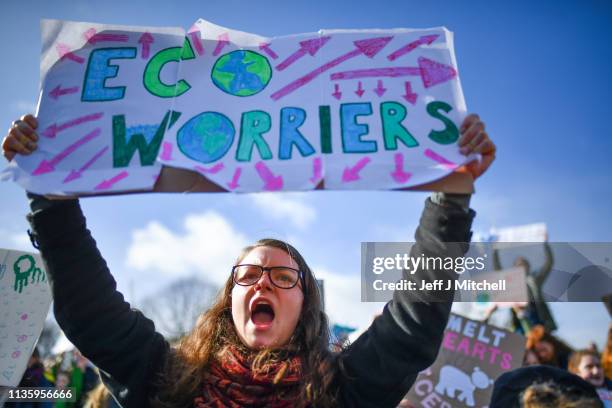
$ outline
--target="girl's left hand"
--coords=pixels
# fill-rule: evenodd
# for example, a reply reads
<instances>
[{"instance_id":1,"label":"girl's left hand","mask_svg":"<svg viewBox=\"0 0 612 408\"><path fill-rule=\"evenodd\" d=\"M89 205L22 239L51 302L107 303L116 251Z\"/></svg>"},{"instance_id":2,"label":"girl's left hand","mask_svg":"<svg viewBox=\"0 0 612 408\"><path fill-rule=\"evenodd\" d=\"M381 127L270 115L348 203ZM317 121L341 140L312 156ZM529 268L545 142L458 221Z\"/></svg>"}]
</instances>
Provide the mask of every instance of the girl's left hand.
<instances>
[{"instance_id":1,"label":"girl's left hand","mask_svg":"<svg viewBox=\"0 0 612 408\"><path fill-rule=\"evenodd\" d=\"M480 153L483 158L479 161L472 161L465 166L475 179L485 173L495 159L496 147L485 130L485 125L476 114L471 114L464 119L460 130L461 134L458 144L460 148L460 152L465 155L472 153Z\"/></svg>"}]
</instances>

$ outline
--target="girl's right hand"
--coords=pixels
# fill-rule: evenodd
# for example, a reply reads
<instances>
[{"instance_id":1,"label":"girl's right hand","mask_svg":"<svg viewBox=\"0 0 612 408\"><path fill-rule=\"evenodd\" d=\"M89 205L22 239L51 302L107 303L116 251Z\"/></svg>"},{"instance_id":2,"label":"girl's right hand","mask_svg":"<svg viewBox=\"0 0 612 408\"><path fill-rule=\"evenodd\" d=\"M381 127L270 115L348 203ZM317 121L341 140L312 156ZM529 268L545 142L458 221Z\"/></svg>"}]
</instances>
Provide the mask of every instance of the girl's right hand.
<instances>
[{"instance_id":1,"label":"girl's right hand","mask_svg":"<svg viewBox=\"0 0 612 408\"><path fill-rule=\"evenodd\" d=\"M38 125L37 119L31 114L23 115L20 119L14 121L3 140L2 145L3 154L8 161L12 160L16 154L28 155L32 153L37 147L38 136L36 132Z\"/></svg>"}]
</instances>

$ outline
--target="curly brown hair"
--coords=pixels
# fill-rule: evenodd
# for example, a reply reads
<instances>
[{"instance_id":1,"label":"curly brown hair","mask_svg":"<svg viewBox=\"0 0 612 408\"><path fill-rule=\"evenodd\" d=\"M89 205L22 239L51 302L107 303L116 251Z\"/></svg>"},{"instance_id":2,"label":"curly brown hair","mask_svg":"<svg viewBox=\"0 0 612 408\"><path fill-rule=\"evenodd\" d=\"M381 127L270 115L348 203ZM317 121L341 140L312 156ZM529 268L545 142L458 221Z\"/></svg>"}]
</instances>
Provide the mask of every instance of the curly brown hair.
<instances>
[{"instance_id":1,"label":"curly brown hair","mask_svg":"<svg viewBox=\"0 0 612 408\"><path fill-rule=\"evenodd\" d=\"M304 275L304 299L299 322L288 344L280 349L249 350L239 339L234 326L231 311L231 293L234 283L230 275L212 306L200 316L193 330L179 341L176 347L171 350L166 361L165 367L157 382L157 392L151 399L151 404L157 408L192 407L194 398L201 392L201 382L212 361L221 357L229 346L234 347L253 359L253 370L266 370L266 365L287 361L294 355L302 359L302 380L300 384L300 396L298 400L304 406L334 406L337 395L337 388L334 383L336 376L341 370L341 363L338 354L332 353L329 349L330 334L327 316L322 309L322 303L315 277L302 256L295 248L286 242L275 239L265 238L243 249L236 262L239 263L249 252L258 247L271 247L283 250L293 258Z\"/></svg>"}]
</instances>

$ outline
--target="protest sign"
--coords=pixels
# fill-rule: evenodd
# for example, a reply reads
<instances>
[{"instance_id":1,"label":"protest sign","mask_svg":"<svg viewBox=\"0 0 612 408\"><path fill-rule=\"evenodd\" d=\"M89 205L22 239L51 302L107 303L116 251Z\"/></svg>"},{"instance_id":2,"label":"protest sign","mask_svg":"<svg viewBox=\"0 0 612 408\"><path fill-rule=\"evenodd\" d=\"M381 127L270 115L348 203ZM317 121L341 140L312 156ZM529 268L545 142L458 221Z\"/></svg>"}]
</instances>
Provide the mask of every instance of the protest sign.
<instances>
[{"instance_id":1,"label":"protest sign","mask_svg":"<svg viewBox=\"0 0 612 408\"><path fill-rule=\"evenodd\" d=\"M492 228L489 235L485 240L489 242L516 243L520 242L531 243L536 243L545 242L547 239L547 229L545 223L534 223L525 225L501 228Z\"/></svg>"},{"instance_id":2,"label":"protest sign","mask_svg":"<svg viewBox=\"0 0 612 408\"><path fill-rule=\"evenodd\" d=\"M432 366L419 374L415 383L406 397L415 407L442 407L446 408L473 407L487 407L492 393L494 380L503 373L520 367L523 361L525 338L519 335L481 322L468 319L459 315L451 314L437 359Z\"/></svg>"},{"instance_id":3,"label":"protest sign","mask_svg":"<svg viewBox=\"0 0 612 408\"><path fill-rule=\"evenodd\" d=\"M220 27L199 19L186 34L179 28L133 27L46 20L42 22L43 48L41 67L42 84L38 112L41 138L38 150L29 157L19 157L7 173L28 190L48 194L90 194L152 190L161 170L160 164L197 173L203 177L184 181L180 169L158 186L156 191L231 191L242 192L325 189L407 189L441 180L472 158L460 154L457 144L460 123L467 114L453 48L453 34L444 28L377 30L321 30L315 33L269 38ZM455 175L455 190L471 191L471 186ZM443 189L438 183L429 187Z\"/></svg>"},{"instance_id":4,"label":"protest sign","mask_svg":"<svg viewBox=\"0 0 612 408\"><path fill-rule=\"evenodd\" d=\"M39 255L30 253L0 249L0 297L2 304L0 308L0 386L18 386L42 329L52 300L45 272Z\"/></svg>"}]
</instances>

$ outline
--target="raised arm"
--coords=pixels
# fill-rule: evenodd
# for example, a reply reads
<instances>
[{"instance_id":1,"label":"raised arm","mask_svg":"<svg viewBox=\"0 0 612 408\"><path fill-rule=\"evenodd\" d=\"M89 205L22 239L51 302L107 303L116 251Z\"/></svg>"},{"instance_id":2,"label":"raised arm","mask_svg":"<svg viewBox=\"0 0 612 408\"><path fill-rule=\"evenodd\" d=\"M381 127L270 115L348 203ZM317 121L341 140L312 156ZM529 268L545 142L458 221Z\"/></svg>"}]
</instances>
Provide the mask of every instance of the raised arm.
<instances>
[{"instance_id":1,"label":"raised arm","mask_svg":"<svg viewBox=\"0 0 612 408\"><path fill-rule=\"evenodd\" d=\"M396 290L391 301L386 305L381 316L377 317L372 324L341 356L345 372L340 385L342 403L347 406L374 407L395 407L413 384L419 372L425 369L433 363L437 355L450 312L454 290L432 292ZM476 212L469 209L469 195L454 195L434 193L426 202L415 237L416 244L411 248L410 257L462 257L467 252L471 235L471 224ZM496 148L484 131L484 126L476 116L470 116L464 123L460 146L472 145L463 153L481 152L484 160L467 168L476 177L480 176L492 162ZM433 282L437 280L452 281L458 276L452 271L422 268L413 274L403 271L403 279L415 282L418 289L422 282ZM476 133L469 131L476 129Z\"/></svg>"},{"instance_id":2,"label":"raised arm","mask_svg":"<svg viewBox=\"0 0 612 408\"><path fill-rule=\"evenodd\" d=\"M342 388L342 396L348 407L357 402L360 407L395 407L414 382L418 373L431 365L436 358L450 311L454 291L438 291L434 300L424 292L396 290L392 299L385 307L382 315L376 318L368 330L364 333L348 348L343 357L346 374ZM416 242L411 249L410 257L461 257L466 253L471 235L470 228L475 212L466 211L444 198L437 203L428 198L415 237ZM422 281L431 282L441 279L454 279L445 270L419 269L412 276L405 270L403 279L414 281L419 288Z\"/></svg>"},{"instance_id":3,"label":"raised arm","mask_svg":"<svg viewBox=\"0 0 612 408\"><path fill-rule=\"evenodd\" d=\"M494 247L493 250L492 256L493 268L495 270L499 270L503 269L501 263L499 253L499 249Z\"/></svg>"},{"instance_id":4,"label":"raised arm","mask_svg":"<svg viewBox=\"0 0 612 408\"><path fill-rule=\"evenodd\" d=\"M109 374L124 387L128 388L127 406L145 406L147 402L135 400L135 397L147 395L140 389L149 383L150 376L157 372L168 347L162 336L155 331L154 324L139 312L133 310L116 288L116 284L87 227L78 200L50 200L38 195L28 194L32 212L27 216L31 226L31 240L38 248L43 258L53 294L55 317L69 340L99 368ZM11 158L16 154L22 154L19 135L25 132L35 133L36 123L29 119L27 123L24 119L16 121L3 143L4 157Z\"/></svg>"},{"instance_id":5,"label":"raised arm","mask_svg":"<svg viewBox=\"0 0 612 408\"><path fill-rule=\"evenodd\" d=\"M552 249L548 241L545 241L544 243L545 261L542 267L538 271L534 273L534 277L538 286L542 286L545 282L549 275L551 271L554 260Z\"/></svg>"}]
</instances>

